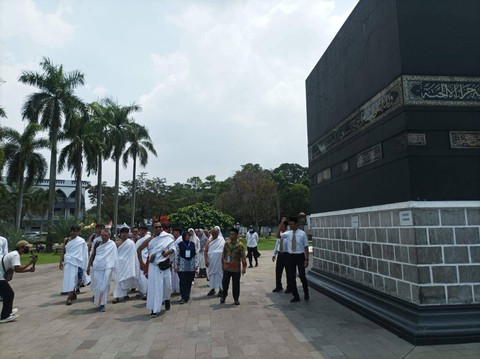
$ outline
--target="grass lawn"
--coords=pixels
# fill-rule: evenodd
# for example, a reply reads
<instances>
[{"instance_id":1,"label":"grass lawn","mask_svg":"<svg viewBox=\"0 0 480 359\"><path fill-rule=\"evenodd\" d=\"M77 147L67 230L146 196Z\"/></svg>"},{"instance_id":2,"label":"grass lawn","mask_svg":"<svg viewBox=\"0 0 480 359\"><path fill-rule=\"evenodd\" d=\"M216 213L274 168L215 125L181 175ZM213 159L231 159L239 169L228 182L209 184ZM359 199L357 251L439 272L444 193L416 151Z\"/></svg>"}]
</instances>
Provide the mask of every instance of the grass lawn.
<instances>
[{"instance_id":1,"label":"grass lawn","mask_svg":"<svg viewBox=\"0 0 480 359\"><path fill-rule=\"evenodd\" d=\"M44 253L42 252L38 254L35 251L35 255L38 255L38 259L36 265L44 264L59 263L60 259L60 254L50 253ZM21 256L21 261L22 265L23 265L27 264L30 260L31 254L29 253L30 254L25 254Z\"/></svg>"}]
</instances>

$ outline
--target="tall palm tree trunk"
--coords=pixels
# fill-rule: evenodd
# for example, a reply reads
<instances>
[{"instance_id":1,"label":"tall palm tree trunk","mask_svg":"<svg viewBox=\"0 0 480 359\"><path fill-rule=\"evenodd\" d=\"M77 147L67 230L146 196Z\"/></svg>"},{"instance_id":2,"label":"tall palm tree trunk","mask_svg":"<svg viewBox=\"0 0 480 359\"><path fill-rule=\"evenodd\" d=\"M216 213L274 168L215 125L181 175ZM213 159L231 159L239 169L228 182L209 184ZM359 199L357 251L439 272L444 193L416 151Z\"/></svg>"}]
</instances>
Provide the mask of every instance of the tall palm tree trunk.
<instances>
[{"instance_id":1,"label":"tall palm tree trunk","mask_svg":"<svg viewBox=\"0 0 480 359\"><path fill-rule=\"evenodd\" d=\"M77 158L77 162L76 179L76 183L75 204L75 219L78 221L80 218L81 207L81 203L82 175L82 160L81 153L79 153L79 158Z\"/></svg>"},{"instance_id":2,"label":"tall palm tree trunk","mask_svg":"<svg viewBox=\"0 0 480 359\"><path fill-rule=\"evenodd\" d=\"M23 173L22 171L22 175L19 180L18 186L19 186L18 190L18 194L16 210L15 225L15 227L18 231L20 228L22 216L23 198L24 186L24 182Z\"/></svg>"},{"instance_id":3,"label":"tall palm tree trunk","mask_svg":"<svg viewBox=\"0 0 480 359\"><path fill-rule=\"evenodd\" d=\"M46 244L46 252L53 252L53 235L54 215L54 211L56 199L56 181L57 159L57 131L50 131L51 137L51 145L52 143L51 152L50 164L49 185L48 207L47 222L47 230L48 232Z\"/></svg>"},{"instance_id":4,"label":"tall palm tree trunk","mask_svg":"<svg viewBox=\"0 0 480 359\"><path fill-rule=\"evenodd\" d=\"M117 158L115 162L116 167L115 168L115 184L114 205L114 215L112 227L112 233L115 238L116 234L116 233L118 221L118 217L119 197L119 174L120 160L120 156L117 156Z\"/></svg>"},{"instance_id":5,"label":"tall palm tree trunk","mask_svg":"<svg viewBox=\"0 0 480 359\"><path fill-rule=\"evenodd\" d=\"M136 196L136 153L133 158L133 170L132 189L132 204L131 223L132 228L135 224L135 216Z\"/></svg>"},{"instance_id":6,"label":"tall palm tree trunk","mask_svg":"<svg viewBox=\"0 0 480 359\"><path fill-rule=\"evenodd\" d=\"M101 223L101 219L102 219L101 215L102 205L102 155L99 155L98 161L97 182L97 205L96 218L96 222L97 224Z\"/></svg>"}]
</instances>

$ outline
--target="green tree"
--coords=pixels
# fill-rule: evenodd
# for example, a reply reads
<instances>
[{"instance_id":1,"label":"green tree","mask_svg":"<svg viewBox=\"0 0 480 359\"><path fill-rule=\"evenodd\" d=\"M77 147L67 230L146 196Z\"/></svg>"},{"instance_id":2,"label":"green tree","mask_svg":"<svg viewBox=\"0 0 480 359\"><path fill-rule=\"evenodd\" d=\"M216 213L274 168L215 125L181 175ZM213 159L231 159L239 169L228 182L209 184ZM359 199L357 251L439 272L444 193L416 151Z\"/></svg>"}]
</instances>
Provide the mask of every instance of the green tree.
<instances>
[{"instance_id":1,"label":"green tree","mask_svg":"<svg viewBox=\"0 0 480 359\"><path fill-rule=\"evenodd\" d=\"M102 153L103 145L98 129L94 122L89 120L89 117L76 114L64 127L62 138L68 141L67 145L61 149L58 166L58 171L61 172L66 168L74 175L76 183L75 198L75 218L78 222L80 216L82 199L81 195L82 185L82 175L84 162L86 165L86 169L88 174L93 171L96 171L98 166L98 153Z\"/></svg>"},{"instance_id":2,"label":"green tree","mask_svg":"<svg viewBox=\"0 0 480 359\"><path fill-rule=\"evenodd\" d=\"M97 174L96 199L96 223L102 223L102 195L103 179L102 177L103 161L110 158L112 149L111 142L107 135L103 130L104 128L108 128L109 122L108 114L108 109L100 103L94 102L89 105L90 117L93 126L97 128L97 133L102 134L101 139L102 145L97 154L97 167L92 172Z\"/></svg>"},{"instance_id":3,"label":"green tree","mask_svg":"<svg viewBox=\"0 0 480 359\"><path fill-rule=\"evenodd\" d=\"M195 228L201 228L203 227L210 228L217 225L223 230L231 228L234 223L234 218L227 214L222 212L211 205L204 202L199 203L178 209L175 213L169 215L170 222L181 227L186 228L192 227Z\"/></svg>"},{"instance_id":4,"label":"green tree","mask_svg":"<svg viewBox=\"0 0 480 359\"><path fill-rule=\"evenodd\" d=\"M126 168L128 162L128 158L132 158L133 160L132 192L131 209L131 226L135 226L136 193L136 175L137 159L139 160L142 167L145 167L148 162L148 152L150 152L157 157L157 154L148 132L147 128L134 122L130 126L130 130L128 138L129 147L128 147L123 155L123 163Z\"/></svg>"},{"instance_id":5,"label":"green tree","mask_svg":"<svg viewBox=\"0 0 480 359\"><path fill-rule=\"evenodd\" d=\"M107 108L107 115L109 126L107 137L111 143L112 153L111 157L115 162L115 195L113 219L113 224L112 228L115 233L118 222L119 194L120 162L128 142L128 137L131 130L131 119L128 117L135 112L140 111L141 107L139 105L133 104L129 106L122 106L110 99L106 99L105 104Z\"/></svg>"},{"instance_id":6,"label":"green tree","mask_svg":"<svg viewBox=\"0 0 480 359\"><path fill-rule=\"evenodd\" d=\"M294 163L283 163L272 171L272 177L276 183L278 192L277 203L277 219L279 220L282 214L296 215L300 212L309 213L309 196L308 192L309 186L308 168L302 167L301 165Z\"/></svg>"},{"instance_id":7,"label":"green tree","mask_svg":"<svg viewBox=\"0 0 480 359\"><path fill-rule=\"evenodd\" d=\"M40 232L44 231L43 230L43 223L45 215L48 210L48 199L49 195L48 190L41 188L35 188L32 196L33 198L32 202L29 208L29 211L31 214L40 218Z\"/></svg>"},{"instance_id":8,"label":"green tree","mask_svg":"<svg viewBox=\"0 0 480 359\"><path fill-rule=\"evenodd\" d=\"M20 229L22 216L23 200L25 188L33 185L44 179L46 173L47 163L43 155L36 151L46 148L50 145L47 140L42 138L38 140L36 137L41 127L34 123L30 123L22 134L11 128L3 128L3 134L6 141L3 149L5 154L7 174L7 183L10 185L15 183L18 188L18 196L16 205L15 228Z\"/></svg>"},{"instance_id":9,"label":"green tree","mask_svg":"<svg viewBox=\"0 0 480 359\"><path fill-rule=\"evenodd\" d=\"M248 163L242 166L241 170L236 172L232 179L230 189L222 194L217 202L222 210L232 215L241 223L247 225L254 224L257 228L262 224L269 224L274 220L276 209L276 204L275 200L277 195L275 182L271 179L271 175L270 171L262 169L261 165Z\"/></svg>"},{"instance_id":10,"label":"green tree","mask_svg":"<svg viewBox=\"0 0 480 359\"><path fill-rule=\"evenodd\" d=\"M289 187L284 193L282 197L284 214L288 214L294 216L298 215L301 212L308 214L310 213L309 192L309 188L303 184L298 183Z\"/></svg>"},{"instance_id":11,"label":"green tree","mask_svg":"<svg viewBox=\"0 0 480 359\"><path fill-rule=\"evenodd\" d=\"M54 217L54 209L56 194L55 188L56 184L58 141L58 137L62 128L63 122L68 122L76 111L84 113L86 109L80 98L75 95L75 89L84 84L84 74L76 70L71 72L65 73L62 65L55 65L47 58L43 58L42 62L39 62L44 72L40 73L29 71L23 71L19 79L20 82L36 87L41 90L28 96L22 108L22 117L31 122L40 123L43 129L48 130L51 151L49 171L49 193L48 224L47 251L52 251L52 239L50 235Z\"/></svg>"}]
</instances>

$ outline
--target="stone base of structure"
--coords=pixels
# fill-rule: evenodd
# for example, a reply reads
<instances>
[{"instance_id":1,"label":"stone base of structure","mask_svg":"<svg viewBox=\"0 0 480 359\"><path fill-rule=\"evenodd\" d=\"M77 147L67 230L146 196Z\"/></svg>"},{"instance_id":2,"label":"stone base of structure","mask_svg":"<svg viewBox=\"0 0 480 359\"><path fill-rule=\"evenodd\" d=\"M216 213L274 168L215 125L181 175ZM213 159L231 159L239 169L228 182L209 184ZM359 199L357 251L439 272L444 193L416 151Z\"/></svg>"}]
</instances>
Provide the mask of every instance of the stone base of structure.
<instances>
[{"instance_id":1,"label":"stone base of structure","mask_svg":"<svg viewBox=\"0 0 480 359\"><path fill-rule=\"evenodd\" d=\"M313 256L312 269L308 276L312 285L330 296L382 325L415 344L452 343L480 341L480 201L410 202L400 203L315 214L310 216L310 229L313 240Z\"/></svg>"},{"instance_id":2,"label":"stone base of structure","mask_svg":"<svg viewBox=\"0 0 480 359\"><path fill-rule=\"evenodd\" d=\"M425 307L414 305L343 279L317 270L312 268L308 274L309 285L337 301L394 333L415 345L446 344L476 342L480 341L480 305L446 306L448 305Z\"/></svg>"}]
</instances>

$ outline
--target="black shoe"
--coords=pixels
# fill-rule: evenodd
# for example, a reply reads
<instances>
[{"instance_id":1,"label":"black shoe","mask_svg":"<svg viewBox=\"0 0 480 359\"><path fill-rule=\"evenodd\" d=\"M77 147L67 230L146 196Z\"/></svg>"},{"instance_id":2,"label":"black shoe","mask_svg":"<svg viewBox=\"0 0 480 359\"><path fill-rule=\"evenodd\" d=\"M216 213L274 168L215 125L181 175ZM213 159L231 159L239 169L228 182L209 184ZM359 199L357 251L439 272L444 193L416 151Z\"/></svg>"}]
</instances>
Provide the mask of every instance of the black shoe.
<instances>
[{"instance_id":1,"label":"black shoe","mask_svg":"<svg viewBox=\"0 0 480 359\"><path fill-rule=\"evenodd\" d=\"M255 265L255 267L258 267L258 261Z\"/></svg>"},{"instance_id":2,"label":"black shoe","mask_svg":"<svg viewBox=\"0 0 480 359\"><path fill-rule=\"evenodd\" d=\"M310 299L309 294L307 291L304 295L304 300L307 301Z\"/></svg>"},{"instance_id":3,"label":"black shoe","mask_svg":"<svg viewBox=\"0 0 480 359\"><path fill-rule=\"evenodd\" d=\"M283 288L275 288L271 291L274 292L282 292L283 290Z\"/></svg>"},{"instance_id":4,"label":"black shoe","mask_svg":"<svg viewBox=\"0 0 480 359\"><path fill-rule=\"evenodd\" d=\"M260 251L257 256L257 258L260 258L261 254Z\"/></svg>"},{"instance_id":5,"label":"black shoe","mask_svg":"<svg viewBox=\"0 0 480 359\"><path fill-rule=\"evenodd\" d=\"M253 268L253 265L250 264L248 267L249 268Z\"/></svg>"},{"instance_id":6,"label":"black shoe","mask_svg":"<svg viewBox=\"0 0 480 359\"><path fill-rule=\"evenodd\" d=\"M179 304L185 304L187 301L183 299L182 298Z\"/></svg>"},{"instance_id":7,"label":"black shoe","mask_svg":"<svg viewBox=\"0 0 480 359\"><path fill-rule=\"evenodd\" d=\"M287 288L284 293L286 294L290 294L291 292L291 290Z\"/></svg>"},{"instance_id":8,"label":"black shoe","mask_svg":"<svg viewBox=\"0 0 480 359\"><path fill-rule=\"evenodd\" d=\"M223 295L223 290L219 290L218 297L222 297Z\"/></svg>"},{"instance_id":9,"label":"black shoe","mask_svg":"<svg viewBox=\"0 0 480 359\"><path fill-rule=\"evenodd\" d=\"M158 317L158 313L151 312L150 317L151 318L157 318Z\"/></svg>"},{"instance_id":10,"label":"black shoe","mask_svg":"<svg viewBox=\"0 0 480 359\"><path fill-rule=\"evenodd\" d=\"M128 296L124 296L123 299L125 301L129 300L129 296L127 295Z\"/></svg>"},{"instance_id":11,"label":"black shoe","mask_svg":"<svg viewBox=\"0 0 480 359\"><path fill-rule=\"evenodd\" d=\"M300 298L296 297L298 298L292 298L290 301L290 303L300 302Z\"/></svg>"},{"instance_id":12,"label":"black shoe","mask_svg":"<svg viewBox=\"0 0 480 359\"><path fill-rule=\"evenodd\" d=\"M171 306L171 304L170 300L165 300L165 308L167 311L170 310Z\"/></svg>"},{"instance_id":13,"label":"black shoe","mask_svg":"<svg viewBox=\"0 0 480 359\"><path fill-rule=\"evenodd\" d=\"M207 296L211 296L215 295L215 289L211 289L207 294Z\"/></svg>"},{"instance_id":14,"label":"black shoe","mask_svg":"<svg viewBox=\"0 0 480 359\"><path fill-rule=\"evenodd\" d=\"M234 303L236 305L240 305L240 302L237 300L235 300Z\"/></svg>"},{"instance_id":15,"label":"black shoe","mask_svg":"<svg viewBox=\"0 0 480 359\"><path fill-rule=\"evenodd\" d=\"M220 302L220 304L224 304L225 302L225 298L223 297L221 297Z\"/></svg>"}]
</instances>

